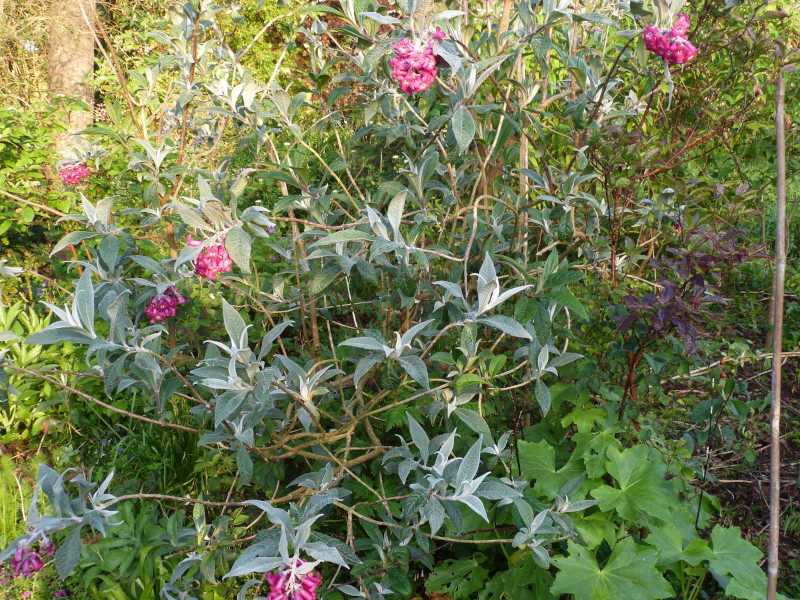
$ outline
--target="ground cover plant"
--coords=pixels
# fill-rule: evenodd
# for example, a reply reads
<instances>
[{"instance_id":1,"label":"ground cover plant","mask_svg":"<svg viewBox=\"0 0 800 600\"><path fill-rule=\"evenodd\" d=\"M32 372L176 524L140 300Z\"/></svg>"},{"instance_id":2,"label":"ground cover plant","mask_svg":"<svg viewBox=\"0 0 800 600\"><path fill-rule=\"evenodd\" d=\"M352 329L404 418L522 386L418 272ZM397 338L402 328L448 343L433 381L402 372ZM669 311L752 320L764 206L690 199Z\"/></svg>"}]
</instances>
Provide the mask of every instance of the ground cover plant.
<instances>
[{"instance_id":1,"label":"ground cover plant","mask_svg":"<svg viewBox=\"0 0 800 600\"><path fill-rule=\"evenodd\" d=\"M552 1L266 3L269 18L255 34L242 15L263 8L194 0L170 5L137 33L133 9L118 9L131 26L109 36L98 17L98 100L104 111L74 139L67 155L57 160L15 123L19 110L0 114L9 132L0 152L8 256L4 256L0 380L3 449L39 459L35 482L20 472L19 505L1 553L11 597L41 597L314 600L443 597L459 599L767 598L762 541L727 505L721 461L756 465L769 400L759 388L766 321L754 319L753 332L735 323L747 300L734 290L756 277L769 289L771 193L763 162L742 160L770 143L765 133L776 76L783 71L795 100L798 13L732 2L576 3ZM797 597L797 515L788 504L779 598ZM249 61L263 35L276 26L287 42L276 58ZM16 498L4 461L1 499ZM31 122L64 117L31 109L24 113ZM31 252L27 224L35 222L41 245ZM799 441L787 430L789 453Z\"/></svg>"}]
</instances>

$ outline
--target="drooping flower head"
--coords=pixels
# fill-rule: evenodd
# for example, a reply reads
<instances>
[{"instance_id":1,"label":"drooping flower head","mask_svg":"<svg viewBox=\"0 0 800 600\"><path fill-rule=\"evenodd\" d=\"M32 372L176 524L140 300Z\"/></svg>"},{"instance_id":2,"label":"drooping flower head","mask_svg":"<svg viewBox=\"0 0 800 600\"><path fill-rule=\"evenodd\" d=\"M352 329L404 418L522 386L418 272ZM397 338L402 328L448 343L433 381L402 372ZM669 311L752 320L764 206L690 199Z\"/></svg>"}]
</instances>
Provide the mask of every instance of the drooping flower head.
<instances>
[{"instance_id":1,"label":"drooping flower head","mask_svg":"<svg viewBox=\"0 0 800 600\"><path fill-rule=\"evenodd\" d=\"M230 272L233 262L226 250L223 239L220 244L209 246L203 249L198 257L194 262L195 272L199 277L203 278L214 279L218 273ZM201 245L202 241L194 240L190 236L187 236L187 245L195 247Z\"/></svg>"},{"instance_id":2,"label":"drooping flower head","mask_svg":"<svg viewBox=\"0 0 800 600\"><path fill-rule=\"evenodd\" d=\"M11 566L14 573L15 577L21 577L24 579L30 578L44 566L38 552L32 550L29 546L18 545L14 556L11 562Z\"/></svg>"},{"instance_id":3,"label":"drooping flower head","mask_svg":"<svg viewBox=\"0 0 800 600\"><path fill-rule=\"evenodd\" d=\"M318 572L302 574L298 572L298 567L306 561L298 559L294 566L285 566L272 573L267 574L266 578L271 590L266 600L316 600L316 590L321 582L321 576Z\"/></svg>"},{"instance_id":4,"label":"drooping flower head","mask_svg":"<svg viewBox=\"0 0 800 600\"><path fill-rule=\"evenodd\" d=\"M679 14L671 29L662 31L651 25L646 26L643 35L646 48L665 60L669 64L684 64L695 58L698 53L697 49L686 37L690 24L690 20L686 14Z\"/></svg>"},{"instance_id":5,"label":"drooping flower head","mask_svg":"<svg viewBox=\"0 0 800 600\"><path fill-rule=\"evenodd\" d=\"M171 287L162 295L156 296L151 299L144 311L150 318L151 324L162 322L169 317L175 317L177 313L177 307L186 302L185 298L177 292L175 288Z\"/></svg>"},{"instance_id":6,"label":"drooping flower head","mask_svg":"<svg viewBox=\"0 0 800 600\"><path fill-rule=\"evenodd\" d=\"M428 39L422 42L421 47L415 47L406 37L393 46L395 56L389 61L392 68L391 76L398 82L399 88L406 93L411 95L428 90L435 80L438 74L436 67L436 58L434 54L434 42L441 43L446 36L445 32L438 25L435 30L428 35Z\"/></svg>"},{"instance_id":7,"label":"drooping flower head","mask_svg":"<svg viewBox=\"0 0 800 600\"><path fill-rule=\"evenodd\" d=\"M89 175L89 170L82 161L65 167L60 170L59 173L63 182L70 185L76 185L80 183L82 179Z\"/></svg>"}]
</instances>

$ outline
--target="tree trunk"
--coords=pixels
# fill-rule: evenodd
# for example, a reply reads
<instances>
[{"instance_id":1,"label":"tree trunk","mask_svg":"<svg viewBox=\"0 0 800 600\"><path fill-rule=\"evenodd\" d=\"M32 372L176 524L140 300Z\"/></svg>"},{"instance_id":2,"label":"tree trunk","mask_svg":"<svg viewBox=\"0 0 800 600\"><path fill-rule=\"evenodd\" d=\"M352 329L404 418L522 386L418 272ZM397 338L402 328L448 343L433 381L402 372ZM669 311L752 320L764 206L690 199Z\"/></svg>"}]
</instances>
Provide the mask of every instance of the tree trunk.
<instances>
[{"instance_id":1,"label":"tree trunk","mask_svg":"<svg viewBox=\"0 0 800 600\"><path fill-rule=\"evenodd\" d=\"M94 68L94 46L95 40L93 28L89 24L94 22L96 0L55 0L52 5L50 14L51 24L48 60L48 88L51 98L60 95L77 96L89 106L88 110L70 110L68 131L57 138L57 148L62 151L68 144L70 137L90 125L93 120L93 89L89 80Z\"/></svg>"}]
</instances>

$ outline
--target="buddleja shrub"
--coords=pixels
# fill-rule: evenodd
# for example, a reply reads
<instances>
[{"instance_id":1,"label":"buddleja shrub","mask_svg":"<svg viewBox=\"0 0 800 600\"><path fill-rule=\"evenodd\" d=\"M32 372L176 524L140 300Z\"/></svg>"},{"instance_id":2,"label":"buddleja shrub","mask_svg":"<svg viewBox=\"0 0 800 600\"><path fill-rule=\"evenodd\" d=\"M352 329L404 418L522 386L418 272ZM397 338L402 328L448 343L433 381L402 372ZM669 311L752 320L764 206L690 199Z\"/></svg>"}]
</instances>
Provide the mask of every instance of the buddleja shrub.
<instances>
[{"instance_id":1,"label":"buddleja shrub","mask_svg":"<svg viewBox=\"0 0 800 600\"><path fill-rule=\"evenodd\" d=\"M552 131L579 132L600 115L587 107L618 100L609 80L646 23L670 27L681 7L658 4L656 18L639 3L599 6L599 12L575 12L569 3L501 3L499 20L466 14L458 7L404 2L391 14L380 5L352 1L304 8L298 34L307 51L310 68L305 85L255 82L241 64L243 52L228 47L214 18L223 10L238 20L235 8L200 1L172 7L164 29L149 34L165 52L130 77L131 114L124 115L121 103L108 103L113 135L96 128L127 160L142 195L83 200L80 227L58 242L53 252L82 241L93 247L68 306L47 305L59 320L26 340L32 344L85 344L88 373L101 377L118 413L196 435L198 446L235 459L237 490L209 489L194 501L196 535L170 534L171 554L182 556L163 592L164 598L198 598L222 576L237 581L238 599L268 594L269 600L308 600L318 597L409 598L417 569L435 570L439 586L460 576L442 551L456 544L480 545L492 579L471 589L481 597L669 598L674 584L697 592L710 569L730 594L750 593L763 584L756 551L733 530L716 527L708 540L696 533L695 522L708 523L708 505L700 506L687 470L646 445L624 448L616 410L566 399L555 384L560 369L582 357L567 350L569 325L587 313L570 288L583 277L570 263L607 207L590 193L595 174L565 141L551 154L564 162L548 165L542 148ZM52 506L46 517L31 508L27 530L0 557L55 542L55 564L63 577L79 565L82 537L90 529L113 537L115 520L109 476L97 490L81 477L42 468L38 484ZM281 194L266 199L272 211L248 199L249 180L276 183ZM233 527L221 508L232 508L251 525ZM584 23L593 29L586 46L575 37ZM252 151L247 168L234 169L235 158ZM523 440L516 424L528 418L534 423ZM135 396L137 409L118 408ZM85 401L104 402L76 389Z\"/></svg>"}]
</instances>

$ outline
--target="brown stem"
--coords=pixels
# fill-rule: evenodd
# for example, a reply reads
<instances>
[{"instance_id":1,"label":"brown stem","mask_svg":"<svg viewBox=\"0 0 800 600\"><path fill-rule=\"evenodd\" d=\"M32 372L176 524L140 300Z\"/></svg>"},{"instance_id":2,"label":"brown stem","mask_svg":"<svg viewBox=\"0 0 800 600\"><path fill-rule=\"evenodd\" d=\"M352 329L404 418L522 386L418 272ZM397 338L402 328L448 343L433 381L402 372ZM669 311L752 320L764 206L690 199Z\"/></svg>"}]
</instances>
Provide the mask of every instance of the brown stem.
<instances>
[{"instance_id":1,"label":"brown stem","mask_svg":"<svg viewBox=\"0 0 800 600\"><path fill-rule=\"evenodd\" d=\"M771 410L770 509L770 519L768 549L768 581L767 600L776 599L779 561L780 507L780 441L782 354L783 317L786 259L786 190L785 119L784 115L785 83L784 77L780 73L777 80L776 101L777 170L776 195L777 208L776 241L776 272L774 294L775 298L774 309Z\"/></svg>"}]
</instances>

